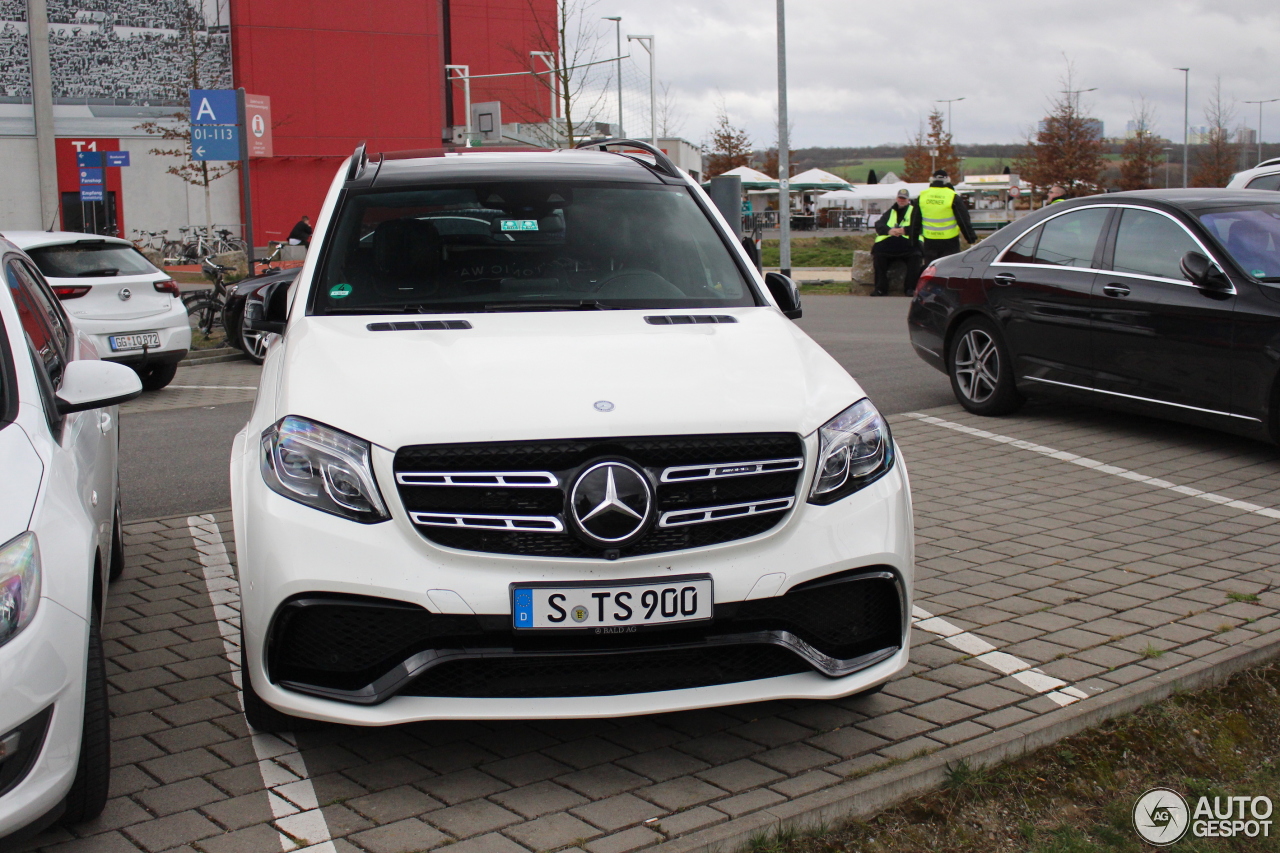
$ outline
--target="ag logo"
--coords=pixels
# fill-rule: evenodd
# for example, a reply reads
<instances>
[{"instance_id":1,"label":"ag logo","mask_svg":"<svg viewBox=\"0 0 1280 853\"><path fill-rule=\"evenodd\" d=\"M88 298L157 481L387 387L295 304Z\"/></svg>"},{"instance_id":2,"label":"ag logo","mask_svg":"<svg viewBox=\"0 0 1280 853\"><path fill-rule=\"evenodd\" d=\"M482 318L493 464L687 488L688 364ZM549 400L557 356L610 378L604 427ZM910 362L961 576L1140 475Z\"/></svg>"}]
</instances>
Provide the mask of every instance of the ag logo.
<instances>
[{"instance_id":1,"label":"ag logo","mask_svg":"<svg viewBox=\"0 0 1280 853\"><path fill-rule=\"evenodd\" d=\"M1181 795L1167 788L1159 787L1146 791L1135 803L1132 816L1135 829L1144 840L1156 846L1165 846L1175 843L1185 835L1189 826L1189 809Z\"/></svg>"},{"instance_id":2,"label":"ag logo","mask_svg":"<svg viewBox=\"0 0 1280 853\"><path fill-rule=\"evenodd\" d=\"M588 610L583 606L580 605L575 607L571 611L571 615L575 622L581 623L588 618Z\"/></svg>"}]
</instances>

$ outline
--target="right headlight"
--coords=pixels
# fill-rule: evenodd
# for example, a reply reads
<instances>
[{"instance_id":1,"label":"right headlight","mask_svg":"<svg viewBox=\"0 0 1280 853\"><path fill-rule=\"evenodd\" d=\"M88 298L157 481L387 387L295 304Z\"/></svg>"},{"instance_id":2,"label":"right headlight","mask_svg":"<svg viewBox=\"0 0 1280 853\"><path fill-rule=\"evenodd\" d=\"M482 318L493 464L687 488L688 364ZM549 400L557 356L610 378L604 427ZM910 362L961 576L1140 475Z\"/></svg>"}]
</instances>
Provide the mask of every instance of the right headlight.
<instances>
[{"instance_id":1,"label":"right headlight","mask_svg":"<svg viewBox=\"0 0 1280 853\"><path fill-rule=\"evenodd\" d=\"M817 469L809 498L810 503L824 505L832 503L874 482L892 467L894 459L893 443L887 423L869 400L863 399L834 417L819 429L819 452Z\"/></svg>"},{"instance_id":2,"label":"right headlight","mask_svg":"<svg viewBox=\"0 0 1280 853\"><path fill-rule=\"evenodd\" d=\"M39 604L41 589L41 567L38 544L35 534L26 531L0 547L0 646L4 645L30 623Z\"/></svg>"}]
</instances>

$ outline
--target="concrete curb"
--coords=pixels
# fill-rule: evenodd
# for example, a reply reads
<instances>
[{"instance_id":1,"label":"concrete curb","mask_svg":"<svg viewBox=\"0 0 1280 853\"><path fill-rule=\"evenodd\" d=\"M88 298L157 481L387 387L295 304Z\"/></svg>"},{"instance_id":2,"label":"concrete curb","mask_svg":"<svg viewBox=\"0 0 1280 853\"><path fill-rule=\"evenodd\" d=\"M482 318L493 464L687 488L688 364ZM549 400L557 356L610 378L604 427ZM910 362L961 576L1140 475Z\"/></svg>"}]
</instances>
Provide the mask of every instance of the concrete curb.
<instances>
[{"instance_id":1,"label":"concrete curb","mask_svg":"<svg viewBox=\"0 0 1280 853\"><path fill-rule=\"evenodd\" d=\"M1280 629L1263 634L1238 645L1164 671L988 735L828 788L646 849L652 853L731 853L748 845L752 838L782 826L802 830L822 826L833 826L844 820L870 817L909 798L939 789L945 779L947 766L966 759L972 766L989 766L1017 758L1059 740L1182 691L1190 691L1221 683L1234 673L1280 657Z\"/></svg>"},{"instance_id":2,"label":"concrete curb","mask_svg":"<svg viewBox=\"0 0 1280 853\"><path fill-rule=\"evenodd\" d=\"M193 366L219 363L243 360L247 360L247 356L241 351L237 349L233 349L225 354L198 357L194 358L188 357L183 359L179 362L179 366Z\"/></svg>"}]
</instances>

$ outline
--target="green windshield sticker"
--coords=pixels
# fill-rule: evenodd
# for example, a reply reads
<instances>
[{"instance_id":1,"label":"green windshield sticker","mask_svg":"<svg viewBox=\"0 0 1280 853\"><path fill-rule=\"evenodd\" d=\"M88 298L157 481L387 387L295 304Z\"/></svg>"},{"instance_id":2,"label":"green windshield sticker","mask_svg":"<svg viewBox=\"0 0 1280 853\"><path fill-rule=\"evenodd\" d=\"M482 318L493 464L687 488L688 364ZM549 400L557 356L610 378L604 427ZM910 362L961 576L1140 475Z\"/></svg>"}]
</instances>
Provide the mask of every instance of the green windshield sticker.
<instances>
[{"instance_id":1,"label":"green windshield sticker","mask_svg":"<svg viewBox=\"0 0 1280 853\"><path fill-rule=\"evenodd\" d=\"M329 292L329 296L334 299L340 299L348 297L353 292L353 286L347 283L341 283L332 287Z\"/></svg>"},{"instance_id":2,"label":"green windshield sticker","mask_svg":"<svg viewBox=\"0 0 1280 853\"><path fill-rule=\"evenodd\" d=\"M539 231L538 220L526 220L505 219L500 220L502 232L515 231Z\"/></svg>"},{"instance_id":3,"label":"green windshield sticker","mask_svg":"<svg viewBox=\"0 0 1280 853\"><path fill-rule=\"evenodd\" d=\"M1256 269L1251 271L1251 273L1254 277L1261 278L1266 277L1266 270Z\"/></svg>"}]
</instances>

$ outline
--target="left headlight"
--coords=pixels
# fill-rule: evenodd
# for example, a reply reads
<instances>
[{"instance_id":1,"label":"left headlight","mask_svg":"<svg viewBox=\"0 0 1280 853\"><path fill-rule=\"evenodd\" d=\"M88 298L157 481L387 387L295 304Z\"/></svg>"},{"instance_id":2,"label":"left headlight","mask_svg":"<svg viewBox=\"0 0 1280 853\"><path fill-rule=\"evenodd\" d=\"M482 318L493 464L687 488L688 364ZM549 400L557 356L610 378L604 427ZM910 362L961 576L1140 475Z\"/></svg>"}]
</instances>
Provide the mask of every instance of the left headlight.
<instances>
[{"instance_id":1,"label":"left headlight","mask_svg":"<svg viewBox=\"0 0 1280 853\"><path fill-rule=\"evenodd\" d=\"M370 524L387 520L389 516L372 472L369 442L301 417L287 416L263 432L261 446L261 473L267 485L281 495L320 510L362 523Z\"/></svg>"},{"instance_id":2,"label":"left headlight","mask_svg":"<svg viewBox=\"0 0 1280 853\"><path fill-rule=\"evenodd\" d=\"M0 547L0 646L4 645L30 623L39 605L41 589L41 565L37 538L33 532L24 532Z\"/></svg>"},{"instance_id":3,"label":"left headlight","mask_svg":"<svg viewBox=\"0 0 1280 853\"><path fill-rule=\"evenodd\" d=\"M809 498L810 503L824 505L832 503L868 485L890 470L894 461L894 448L888 424L868 399L863 399L834 417L819 429L819 454L816 474Z\"/></svg>"}]
</instances>

